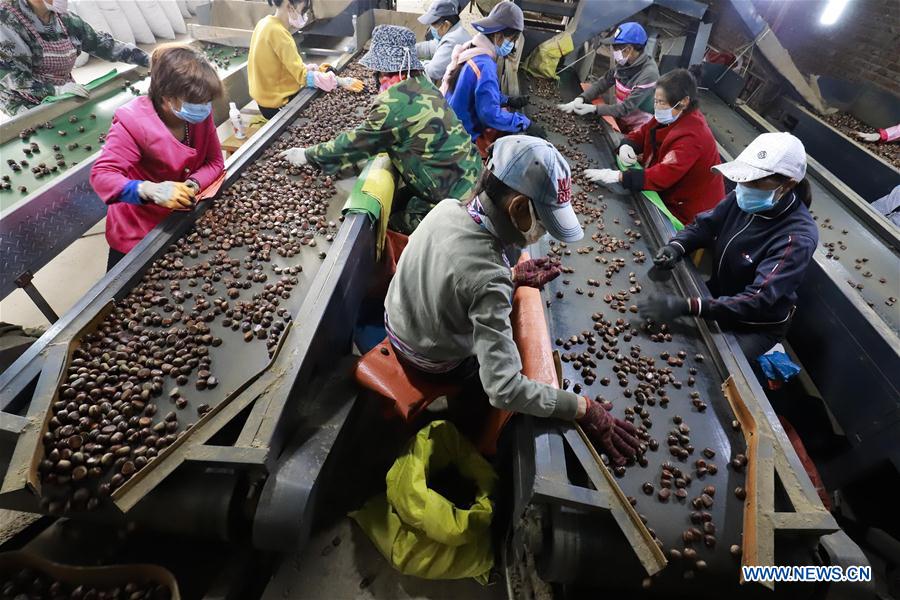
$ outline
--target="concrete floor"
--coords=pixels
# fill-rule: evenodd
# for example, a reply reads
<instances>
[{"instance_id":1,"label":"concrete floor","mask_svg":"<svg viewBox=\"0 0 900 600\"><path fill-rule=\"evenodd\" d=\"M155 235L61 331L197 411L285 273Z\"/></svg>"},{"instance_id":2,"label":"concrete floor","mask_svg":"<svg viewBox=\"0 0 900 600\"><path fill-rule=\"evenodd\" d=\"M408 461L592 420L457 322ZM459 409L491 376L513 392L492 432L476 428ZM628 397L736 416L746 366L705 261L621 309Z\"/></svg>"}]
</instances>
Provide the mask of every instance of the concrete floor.
<instances>
[{"instance_id":1,"label":"concrete floor","mask_svg":"<svg viewBox=\"0 0 900 600\"><path fill-rule=\"evenodd\" d=\"M346 517L313 537L303 552L286 556L261 600L322 600L338 598L345 600L355 599L392 600L396 599L439 600L463 599L470 600L503 600L507 598L505 585L502 581L483 586L473 580L431 581L403 575L393 569L357 525Z\"/></svg>"},{"instance_id":2,"label":"concrete floor","mask_svg":"<svg viewBox=\"0 0 900 600\"><path fill-rule=\"evenodd\" d=\"M33 283L57 313L61 315L70 309L105 273L108 246L105 239L105 218L36 273ZM50 323L37 309L23 290L17 289L0 302L0 321L17 324L23 327L47 327Z\"/></svg>"}]
</instances>

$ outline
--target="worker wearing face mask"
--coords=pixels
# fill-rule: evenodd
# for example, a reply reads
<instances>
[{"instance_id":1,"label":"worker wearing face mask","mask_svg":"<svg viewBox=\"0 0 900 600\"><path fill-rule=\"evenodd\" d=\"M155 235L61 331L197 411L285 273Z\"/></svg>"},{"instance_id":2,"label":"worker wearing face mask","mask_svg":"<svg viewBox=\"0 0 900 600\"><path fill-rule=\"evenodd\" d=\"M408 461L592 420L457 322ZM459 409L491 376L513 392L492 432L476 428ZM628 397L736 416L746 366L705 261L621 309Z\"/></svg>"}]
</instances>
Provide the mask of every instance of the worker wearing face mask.
<instances>
[{"instance_id":1,"label":"worker wearing face mask","mask_svg":"<svg viewBox=\"0 0 900 600\"><path fill-rule=\"evenodd\" d=\"M582 239L584 233L571 204L571 173L568 165L553 145L543 139L514 134L500 138L492 145L490 158L475 195L464 204L458 199L443 200L425 217L401 255L385 301L385 329L399 361L430 379L465 385L477 376L491 405L508 411L578 421L592 439L618 466L637 453L640 445L632 425L613 418L598 401L530 379L521 373L522 365L510 322L513 291L518 286L540 287L560 274L558 267L540 258L516 264L524 246L537 242L546 233L561 241L572 242Z\"/></svg>"},{"instance_id":2,"label":"worker wearing face mask","mask_svg":"<svg viewBox=\"0 0 900 600\"><path fill-rule=\"evenodd\" d=\"M445 73L447 66L450 62L453 49L457 46L468 42L472 37L460 21L459 13L462 8L457 0L434 0L428 11L418 19L420 23L428 26L432 39L417 43L416 50L419 58L423 61L425 73L432 81L440 81Z\"/></svg>"},{"instance_id":3,"label":"worker wearing face mask","mask_svg":"<svg viewBox=\"0 0 900 600\"><path fill-rule=\"evenodd\" d=\"M696 220L679 232L657 252L653 262L658 269L671 269L686 255L700 248L712 250L713 274L707 284L712 298L669 296L653 296L638 305L640 314L657 322L665 322L680 316L694 316L717 321L721 327L733 331L749 360L754 361L785 337L795 310L797 292L818 243L818 229L808 210L811 200L809 183L806 179L806 152L800 140L790 134L778 132L761 134L733 161L713 167L726 178L736 183L736 188L714 208L697 216Z\"/></svg>"},{"instance_id":4,"label":"worker wearing face mask","mask_svg":"<svg viewBox=\"0 0 900 600\"><path fill-rule=\"evenodd\" d=\"M327 92L339 87L356 92L364 90L362 82L354 78L336 76L327 65L304 64L291 31L303 29L308 22L309 0L268 0L268 4L276 7L275 14L266 16L258 22L251 37L247 70L250 96L257 101L261 114L269 120L303 88L317 88Z\"/></svg>"},{"instance_id":5,"label":"worker wearing face mask","mask_svg":"<svg viewBox=\"0 0 900 600\"><path fill-rule=\"evenodd\" d=\"M653 59L645 50L648 38L647 33L641 25L635 22L627 22L621 24L610 38L606 38L601 42L612 45L615 67L610 70L587 90L570 103L557 105L562 111L579 115L594 114L614 117L623 133L629 133L637 129L653 117L654 89L659 78L658 66ZM590 103L614 85L616 104L595 105Z\"/></svg>"},{"instance_id":6,"label":"worker wearing face mask","mask_svg":"<svg viewBox=\"0 0 900 600\"><path fill-rule=\"evenodd\" d=\"M694 77L686 69L675 69L660 78L655 90L655 105L654 118L626 136L618 150L619 161L628 167L638 162L638 154L643 168L623 171L616 169L587 169L584 174L589 180L605 184L619 183L627 189L635 191L648 190L656 191L673 214L683 223L691 223L697 214L712 208L726 195L722 176L711 168L719 163L719 155L715 139L698 107L698 93Z\"/></svg>"},{"instance_id":7,"label":"worker wearing face mask","mask_svg":"<svg viewBox=\"0 0 900 600\"><path fill-rule=\"evenodd\" d=\"M11 115L39 104L47 97L70 93L86 99L90 94L84 86L75 82L71 73L78 55L83 51L95 57L112 62L123 62L144 66L149 64L148 54L135 46L114 40L108 33L98 32L76 15L67 12L67 0L5 0L0 4L0 109Z\"/></svg>"},{"instance_id":8,"label":"worker wearing face mask","mask_svg":"<svg viewBox=\"0 0 900 600\"><path fill-rule=\"evenodd\" d=\"M408 28L392 25L377 25L373 31L369 50L358 63L371 70L381 91L375 98L363 123L351 130L340 133L334 139L308 147L291 148L281 153L281 157L297 168L308 164L329 173L336 173L382 153L388 154L403 183L394 196L390 226L396 231L407 234L413 231L421 219L434 205L448 197L464 198L470 195L482 170L482 163L465 130L436 87L423 73L421 63L415 53L416 35Z\"/></svg>"},{"instance_id":9,"label":"worker wearing face mask","mask_svg":"<svg viewBox=\"0 0 900 600\"><path fill-rule=\"evenodd\" d=\"M528 96L508 97L501 92L497 72L497 58L508 56L515 48L516 42L524 29L524 17L521 9L510 1L504 1L495 5L489 16L471 24L479 32L472 40L454 49L440 89L484 157L488 146L499 136L511 133L524 133L540 137L546 137L545 131L523 114L514 111L528 105Z\"/></svg>"},{"instance_id":10,"label":"worker wearing face mask","mask_svg":"<svg viewBox=\"0 0 900 600\"><path fill-rule=\"evenodd\" d=\"M156 48L151 56L150 85L147 96L138 97L116 110L102 152L91 169L90 182L98 196L107 204L106 237L110 246L108 271L173 210L188 210L192 208L198 193L214 182L222 173L224 161L212 114L212 100L223 96L223 86L215 70L201 53L185 44L167 44Z\"/></svg>"}]
</instances>

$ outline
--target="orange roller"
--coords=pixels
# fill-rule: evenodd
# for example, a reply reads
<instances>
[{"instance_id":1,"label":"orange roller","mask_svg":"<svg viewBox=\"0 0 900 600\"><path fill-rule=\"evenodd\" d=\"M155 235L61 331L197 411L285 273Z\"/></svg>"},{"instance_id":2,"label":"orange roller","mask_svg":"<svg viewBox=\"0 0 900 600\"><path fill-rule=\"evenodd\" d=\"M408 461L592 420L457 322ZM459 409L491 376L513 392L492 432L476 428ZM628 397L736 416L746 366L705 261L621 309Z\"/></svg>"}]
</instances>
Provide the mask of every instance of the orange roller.
<instances>
[{"instance_id":1,"label":"orange roller","mask_svg":"<svg viewBox=\"0 0 900 600\"><path fill-rule=\"evenodd\" d=\"M514 338L517 345L523 366L522 373L530 379L556 387L560 384L557 379L549 334L544 315L544 303L539 290L524 286L517 289L514 293L511 318ZM495 455L497 441L501 432L513 413L492 407L487 416L486 423L478 444L479 450L486 455ZM520 262L529 260L528 253L523 253Z\"/></svg>"}]
</instances>

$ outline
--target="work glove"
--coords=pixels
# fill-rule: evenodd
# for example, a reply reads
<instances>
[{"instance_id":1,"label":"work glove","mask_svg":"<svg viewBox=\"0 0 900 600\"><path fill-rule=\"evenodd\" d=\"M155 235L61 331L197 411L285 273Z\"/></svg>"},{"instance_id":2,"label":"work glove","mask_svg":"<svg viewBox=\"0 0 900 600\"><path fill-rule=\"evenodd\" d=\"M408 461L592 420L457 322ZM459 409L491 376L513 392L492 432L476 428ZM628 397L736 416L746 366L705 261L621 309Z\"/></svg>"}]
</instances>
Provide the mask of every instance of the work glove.
<instances>
[{"instance_id":1,"label":"work glove","mask_svg":"<svg viewBox=\"0 0 900 600\"><path fill-rule=\"evenodd\" d=\"M658 323L667 322L677 317L690 314L691 310L691 303L685 298L672 295L651 295L645 300L638 303L638 310L640 314L646 318Z\"/></svg>"},{"instance_id":2,"label":"work glove","mask_svg":"<svg viewBox=\"0 0 900 600\"><path fill-rule=\"evenodd\" d=\"M530 103L530 96L526 95L520 96L513 96L509 97L506 106L513 109L522 109Z\"/></svg>"},{"instance_id":3,"label":"work glove","mask_svg":"<svg viewBox=\"0 0 900 600\"><path fill-rule=\"evenodd\" d=\"M89 90L84 86L75 82L66 82L68 83L54 87L54 95L59 96L68 93L70 93L83 98L89 98Z\"/></svg>"},{"instance_id":4,"label":"work glove","mask_svg":"<svg viewBox=\"0 0 900 600\"><path fill-rule=\"evenodd\" d=\"M636 164L637 160L636 155L634 150L629 144L624 144L619 147L618 151L618 155L619 159L624 166L629 167Z\"/></svg>"},{"instance_id":5,"label":"work glove","mask_svg":"<svg viewBox=\"0 0 900 600\"><path fill-rule=\"evenodd\" d=\"M199 183L193 179L188 179L183 183L187 186L193 191L194 197L201 191Z\"/></svg>"},{"instance_id":6,"label":"work glove","mask_svg":"<svg viewBox=\"0 0 900 600\"><path fill-rule=\"evenodd\" d=\"M332 65L327 63L322 64L318 66L318 71L326 73L331 72L337 73L336 72L336 71ZM307 66L309 69L308 65Z\"/></svg>"},{"instance_id":7,"label":"work glove","mask_svg":"<svg viewBox=\"0 0 900 600\"><path fill-rule=\"evenodd\" d=\"M607 454L612 464L616 466L624 465L628 459L634 459L641 451L641 444L637 437L637 431L631 423L615 418L597 401L585 398L587 405L587 409L584 415L577 421L593 444Z\"/></svg>"},{"instance_id":8,"label":"work glove","mask_svg":"<svg viewBox=\"0 0 900 600\"><path fill-rule=\"evenodd\" d=\"M526 135L528 135L541 138L546 139L547 133L544 127L536 123L532 122L526 129L523 133Z\"/></svg>"},{"instance_id":9,"label":"work glove","mask_svg":"<svg viewBox=\"0 0 900 600\"><path fill-rule=\"evenodd\" d=\"M572 114L576 107L584 104L584 100L581 96L575 97L575 99L568 103L557 104L557 108L562 111L568 114Z\"/></svg>"},{"instance_id":10,"label":"work glove","mask_svg":"<svg viewBox=\"0 0 900 600\"><path fill-rule=\"evenodd\" d=\"M871 142L877 142L881 140L881 135L877 132L870 133L857 131L853 134L862 141Z\"/></svg>"},{"instance_id":11,"label":"work glove","mask_svg":"<svg viewBox=\"0 0 900 600\"><path fill-rule=\"evenodd\" d=\"M582 103L582 104L574 106L573 111L576 114L581 116L596 113L598 106L591 103Z\"/></svg>"},{"instance_id":12,"label":"work glove","mask_svg":"<svg viewBox=\"0 0 900 600\"><path fill-rule=\"evenodd\" d=\"M306 87L312 88L314 87L327 92L333 91L337 87L338 83L336 76L332 72L325 73L315 70L308 70L307 72Z\"/></svg>"},{"instance_id":13,"label":"work glove","mask_svg":"<svg viewBox=\"0 0 900 600\"><path fill-rule=\"evenodd\" d=\"M280 157L288 161L292 165L296 167L301 167L309 163L305 153L306 149L301 147L294 147L296 148L291 148L280 153Z\"/></svg>"},{"instance_id":14,"label":"work glove","mask_svg":"<svg viewBox=\"0 0 900 600\"><path fill-rule=\"evenodd\" d=\"M584 176L590 181L596 183L600 183L607 185L620 182L621 180L621 172L615 169L586 169L584 172Z\"/></svg>"},{"instance_id":15,"label":"work glove","mask_svg":"<svg viewBox=\"0 0 900 600\"><path fill-rule=\"evenodd\" d=\"M337 80L338 85L343 89L346 89L353 92L362 92L364 88L364 85L362 81L358 79L350 77L338 77Z\"/></svg>"},{"instance_id":16,"label":"work glove","mask_svg":"<svg viewBox=\"0 0 900 600\"><path fill-rule=\"evenodd\" d=\"M660 269L667 270L673 269L683 256L683 253L680 247L674 244L666 244L659 249L653 258L653 262L656 267Z\"/></svg>"},{"instance_id":17,"label":"work glove","mask_svg":"<svg viewBox=\"0 0 900 600\"><path fill-rule=\"evenodd\" d=\"M541 289L548 283L560 275L561 271L558 263L554 263L547 256L542 258L532 259L518 263L512 269L512 279L515 288L524 286Z\"/></svg>"},{"instance_id":18,"label":"work glove","mask_svg":"<svg viewBox=\"0 0 900 600\"><path fill-rule=\"evenodd\" d=\"M195 194L192 188L184 183L171 181L158 182L144 181L138 185L138 194L142 199L171 210L188 210L193 207Z\"/></svg>"}]
</instances>

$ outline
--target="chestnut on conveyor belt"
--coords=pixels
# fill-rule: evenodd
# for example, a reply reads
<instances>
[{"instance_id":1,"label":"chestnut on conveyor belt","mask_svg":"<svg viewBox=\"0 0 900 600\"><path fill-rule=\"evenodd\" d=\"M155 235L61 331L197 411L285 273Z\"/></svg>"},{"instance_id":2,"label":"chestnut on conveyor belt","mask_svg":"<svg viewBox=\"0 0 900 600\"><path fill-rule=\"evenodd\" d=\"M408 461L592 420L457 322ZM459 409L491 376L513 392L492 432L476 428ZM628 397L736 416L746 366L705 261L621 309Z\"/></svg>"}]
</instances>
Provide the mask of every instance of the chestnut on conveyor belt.
<instances>
[{"instance_id":1,"label":"chestnut on conveyor belt","mask_svg":"<svg viewBox=\"0 0 900 600\"><path fill-rule=\"evenodd\" d=\"M860 131L867 132L873 131L872 127L862 122L851 115L846 113L839 113L820 117L825 121L851 138L862 145L868 150L881 157L891 164L896 168L900 168L900 145L895 143L865 142L858 139L853 133Z\"/></svg>"},{"instance_id":2,"label":"chestnut on conveyor belt","mask_svg":"<svg viewBox=\"0 0 900 600\"><path fill-rule=\"evenodd\" d=\"M0 598L22 600L59 600L64 599L81 600L89 598L96 600L168 600L171 596L171 590L161 584L136 581L117 586L76 585L57 580L49 575L29 568L6 572L0 571Z\"/></svg>"},{"instance_id":3,"label":"chestnut on conveyor belt","mask_svg":"<svg viewBox=\"0 0 900 600\"><path fill-rule=\"evenodd\" d=\"M233 353L265 352L270 358L293 317L287 306L303 275L297 256L303 253L325 254L319 244L335 235L339 223L328 220L327 209L336 192L333 179L311 167L295 168L278 156L283 149L325 141L362 120L363 115L357 94L341 90L311 101L293 127L268 147L216 201L216 205L199 217L193 227L144 270L143 276L94 331L83 336L72 355L51 410L48 427L42 437L44 454L38 468L43 484L42 509L53 514L99 508L106 498L147 466L215 407L224 374L217 372L216 348L223 346ZM362 69L353 67L349 73L360 78Z\"/></svg>"},{"instance_id":4,"label":"chestnut on conveyor belt","mask_svg":"<svg viewBox=\"0 0 900 600\"><path fill-rule=\"evenodd\" d=\"M647 268L647 251L641 230L644 225L636 209L611 210L604 198L606 190L584 179L583 172L593 161L580 146L590 142L591 130L600 127L596 119L581 119L554 109L562 101L553 82L530 79L534 119L546 125L552 141L569 161L573 175L573 205L585 230L585 239L573 244L551 242L549 255L561 261L562 276L551 284L546 301L552 312L556 303L567 303L560 310L571 313L558 322L573 323L571 331L556 330L555 348L563 365L563 388L593 397L611 410L614 416L633 423L648 451L613 472L653 538L671 560L668 567L687 579L702 579L714 554L737 544L718 522L717 506L741 495L722 494L722 487L736 478L739 485L747 463L739 442L733 443L734 459L720 458L711 441L696 432L708 429L703 422L714 417L697 378L706 356L679 342L680 330L663 323L651 325L632 312L631 306L657 284L642 280ZM678 528L671 539L661 539L642 509L649 504ZM730 466L727 480L718 474L722 464ZM653 577L640 582L646 588L653 584ZM647 469L644 473L631 473L635 469Z\"/></svg>"}]
</instances>

